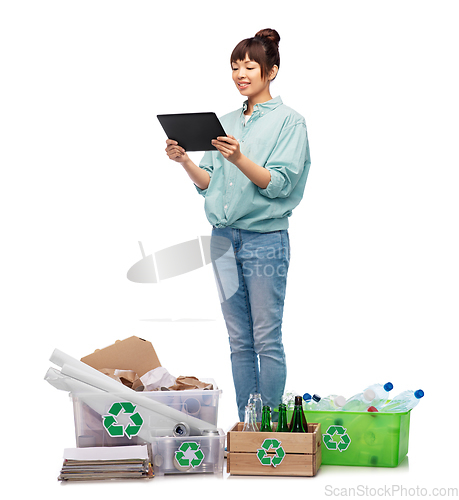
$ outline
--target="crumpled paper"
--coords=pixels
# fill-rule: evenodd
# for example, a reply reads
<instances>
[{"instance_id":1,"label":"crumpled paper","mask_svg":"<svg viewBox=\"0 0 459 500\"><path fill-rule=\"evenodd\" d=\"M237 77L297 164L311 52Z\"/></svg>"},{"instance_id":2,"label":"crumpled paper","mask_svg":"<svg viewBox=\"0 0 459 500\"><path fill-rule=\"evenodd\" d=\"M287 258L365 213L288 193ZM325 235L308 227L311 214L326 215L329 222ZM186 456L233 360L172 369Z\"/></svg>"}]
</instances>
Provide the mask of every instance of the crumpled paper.
<instances>
[{"instance_id":1,"label":"crumpled paper","mask_svg":"<svg viewBox=\"0 0 459 500\"><path fill-rule=\"evenodd\" d=\"M201 381L197 378L192 376L179 376L176 380L174 385L170 386L168 390L190 390L194 389L207 390L213 390L213 385L210 383L206 383Z\"/></svg>"},{"instance_id":2,"label":"crumpled paper","mask_svg":"<svg viewBox=\"0 0 459 500\"><path fill-rule=\"evenodd\" d=\"M99 371L116 380L124 385L137 391L150 391L163 390L178 391L198 389L201 390L213 390L213 384L201 381L197 378L193 376L182 376L176 377L170 374L166 368L162 367L158 367L149 371L139 378L135 372L131 370L109 369L100 369Z\"/></svg>"},{"instance_id":3,"label":"crumpled paper","mask_svg":"<svg viewBox=\"0 0 459 500\"><path fill-rule=\"evenodd\" d=\"M140 380L144 387L144 390L150 391L157 390L161 389L161 387L168 387L175 384L176 378L169 373L166 368L162 367L158 367L152 370L151 370L143 375Z\"/></svg>"}]
</instances>

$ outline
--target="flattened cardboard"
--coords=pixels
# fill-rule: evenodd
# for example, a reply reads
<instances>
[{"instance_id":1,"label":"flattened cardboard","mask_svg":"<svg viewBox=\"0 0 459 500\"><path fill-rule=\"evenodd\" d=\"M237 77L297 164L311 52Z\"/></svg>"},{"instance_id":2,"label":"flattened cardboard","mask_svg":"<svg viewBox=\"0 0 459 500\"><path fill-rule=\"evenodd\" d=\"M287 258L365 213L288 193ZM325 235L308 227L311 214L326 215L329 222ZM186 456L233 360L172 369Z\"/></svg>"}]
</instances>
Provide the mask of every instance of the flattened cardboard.
<instances>
[{"instance_id":1,"label":"flattened cardboard","mask_svg":"<svg viewBox=\"0 0 459 500\"><path fill-rule=\"evenodd\" d=\"M107 368L125 370L133 370L140 378L149 371L161 366L160 362L151 342L133 336L124 340L115 342L114 344L99 350L82 358L81 361L98 370Z\"/></svg>"}]
</instances>

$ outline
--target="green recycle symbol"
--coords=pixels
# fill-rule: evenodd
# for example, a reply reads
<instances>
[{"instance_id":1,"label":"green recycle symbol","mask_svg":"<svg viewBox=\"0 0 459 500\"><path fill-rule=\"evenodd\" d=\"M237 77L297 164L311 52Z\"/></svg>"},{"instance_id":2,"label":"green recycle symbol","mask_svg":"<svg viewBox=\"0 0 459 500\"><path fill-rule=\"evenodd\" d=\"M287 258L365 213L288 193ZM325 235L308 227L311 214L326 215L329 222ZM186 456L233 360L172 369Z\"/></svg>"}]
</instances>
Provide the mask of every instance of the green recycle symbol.
<instances>
[{"instance_id":1,"label":"green recycle symbol","mask_svg":"<svg viewBox=\"0 0 459 500\"><path fill-rule=\"evenodd\" d=\"M115 402L108 411L109 415L103 416L103 425L109 435L113 437L123 437L125 434L129 439L138 434L143 424L143 420L139 413L135 411L136 406L130 402ZM115 417L119 416L122 412L129 414L131 422L125 427L121 424L118 423Z\"/></svg>"},{"instance_id":2,"label":"green recycle symbol","mask_svg":"<svg viewBox=\"0 0 459 500\"><path fill-rule=\"evenodd\" d=\"M199 444L195 442L184 442L180 447L175 453L175 457L178 463L182 467L187 467L191 465L194 468L199 466L202 462L205 457L201 449Z\"/></svg>"},{"instance_id":3,"label":"green recycle symbol","mask_svg":"<svg viewBox=\"0 0 459 500\"><path fill-rule=\"evenodd\" d=\"M262 444L260 449L257 450L257 457L262 465L271 465L275 467L280 465L285 456L285 452L281 446L281 442L276 439L265 439ZM275 451L275 455L267 455L271 447Z\"/></svg>"},{"instance_id":4,"label":"green recycle symbol","mask_svg":"<svg viewBox=\"0 0 459 500\"><path fill-rule=\"evenodd\" d=\"M345 451L349 447L351 440L347 433L345 428L340 425L330 425L323 437L323 441L328 450L337 450L341 452Z\"/></svg>"}]
</instances>

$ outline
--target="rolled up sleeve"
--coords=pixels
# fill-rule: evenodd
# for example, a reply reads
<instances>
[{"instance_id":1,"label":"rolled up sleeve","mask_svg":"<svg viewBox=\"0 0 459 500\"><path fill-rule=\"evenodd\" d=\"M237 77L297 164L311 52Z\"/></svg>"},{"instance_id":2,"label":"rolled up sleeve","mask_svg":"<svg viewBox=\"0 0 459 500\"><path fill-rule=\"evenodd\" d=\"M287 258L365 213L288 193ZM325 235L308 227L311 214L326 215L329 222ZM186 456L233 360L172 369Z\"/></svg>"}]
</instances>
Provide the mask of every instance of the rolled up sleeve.
<instances>
[{"instance_id":1,"label":"rolled up sleeve","mask_svg":"<svg viewBox=\"0 0 459 500\"><path fill-rule=\"evenodd\" d=\"M303 174L305 168L309 168L310 163L307 131L305 121L301 121L282 130L278 140L272 152L264 166L271 173L271 179L266 189L258 188L259 193L269 198L285 198L289 197Z\"/></svg>"},{"instance_id":2,"label":"rolled up sleeve","mask_svg":"<svg viewBox=\"0 0 459 500\"><path fill-rule=\"evenodd\" d=\"M200 160L199 168L203 169L204 170L209 173L210 180L212 179L213 169L213 162L212 151L206 151L201 161ZM199 187L195 185L196 188L199 194L205 196L207 192L207 188L203 190L199 188ZM210 186L210 182L209 180L209 184Z\"/></svg>"}]
</instances>

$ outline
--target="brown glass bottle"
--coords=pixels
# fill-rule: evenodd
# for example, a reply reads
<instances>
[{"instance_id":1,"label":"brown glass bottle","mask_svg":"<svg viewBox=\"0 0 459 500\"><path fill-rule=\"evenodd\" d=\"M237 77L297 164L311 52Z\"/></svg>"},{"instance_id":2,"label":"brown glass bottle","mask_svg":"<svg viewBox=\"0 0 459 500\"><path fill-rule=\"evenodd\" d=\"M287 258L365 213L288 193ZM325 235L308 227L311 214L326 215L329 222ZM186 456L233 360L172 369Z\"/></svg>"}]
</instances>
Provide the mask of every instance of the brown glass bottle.
<instances>
[{"instance_id":1,"label":"brown glass bottle","mask_svg":"<svg viewBox=\"0 0 459 500\"><path fill-rule=\"evenodd\" d=\"M291 421L290 426L290 432L308 432L307 428L308 430L306 419L304 415L302 404L302 396L295 396L295 404Z\"/></svg>"}]
</instances>

